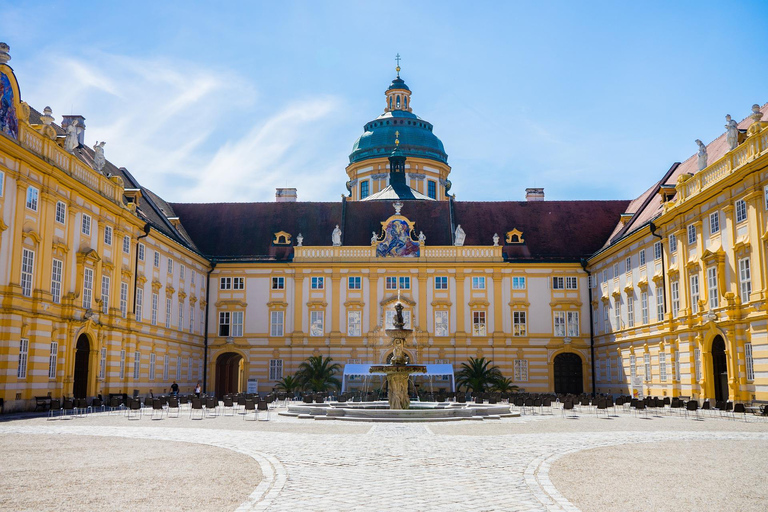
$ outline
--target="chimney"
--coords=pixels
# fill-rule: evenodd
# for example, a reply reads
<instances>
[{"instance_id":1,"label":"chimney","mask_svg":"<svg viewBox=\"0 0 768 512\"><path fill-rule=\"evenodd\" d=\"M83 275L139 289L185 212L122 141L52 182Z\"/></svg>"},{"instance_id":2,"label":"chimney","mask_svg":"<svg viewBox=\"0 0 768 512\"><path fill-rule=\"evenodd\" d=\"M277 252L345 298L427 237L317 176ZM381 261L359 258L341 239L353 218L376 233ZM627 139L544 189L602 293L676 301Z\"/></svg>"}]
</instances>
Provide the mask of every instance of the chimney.
<instances>
[{"instance_id":1,"label":"chimney","mask_svg":"<svg viewBox=\"0 0 768 512\"><path fill-rule=\"evenodd\" d=\"M544 201L545 199L544 188L526 188L526 201Z\"/></svg>"},{"instance_id":2,"label":"chimney","mask_svg":"<svg viewBox=\"0 0 768 512\"><path fill-rule=\"evenodd\" d=\"M297 188L276 188L275 201L278 202L297 202Z\"/></svg>"},{"instance_id":3,"label":"chimney","mask_svg":"<svg viewBox=\"0 0 768 512\"><path fill-rule=\"evenodd\" d=\"M84 134L86 126L85 125L85 118L81 115L62 115L63 119L61 125L65 132L67 128L73 121L77 121L78 132L78 142L80 145L84 145Z\"/></svg>"}]
</instances>

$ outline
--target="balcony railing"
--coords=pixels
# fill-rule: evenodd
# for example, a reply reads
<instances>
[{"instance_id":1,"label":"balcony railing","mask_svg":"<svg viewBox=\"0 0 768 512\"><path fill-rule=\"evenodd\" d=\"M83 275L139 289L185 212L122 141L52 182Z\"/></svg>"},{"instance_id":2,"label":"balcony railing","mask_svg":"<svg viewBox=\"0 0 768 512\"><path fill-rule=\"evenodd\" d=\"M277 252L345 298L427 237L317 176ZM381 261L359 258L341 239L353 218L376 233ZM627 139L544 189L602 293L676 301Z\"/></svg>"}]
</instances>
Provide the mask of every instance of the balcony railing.
<instances>
[{"instance_id":1,"label":"balcony railing","mask_svg":"<svg viewBox=\"0 0 768 512\"><path fill-rule=\"evenodd\" d=\"M376 260L381 262L398 260L402 261L410 259L414 261L497 261L503 261L502 247L488 246L447 246L423 247L419 258L395 258L377 257L375 247L371 246L325 247L307 246L305 247L294 247L294 261L298 262L305 261L331 261L338 260L371 261Z\"/></svg>"}]
</instances>

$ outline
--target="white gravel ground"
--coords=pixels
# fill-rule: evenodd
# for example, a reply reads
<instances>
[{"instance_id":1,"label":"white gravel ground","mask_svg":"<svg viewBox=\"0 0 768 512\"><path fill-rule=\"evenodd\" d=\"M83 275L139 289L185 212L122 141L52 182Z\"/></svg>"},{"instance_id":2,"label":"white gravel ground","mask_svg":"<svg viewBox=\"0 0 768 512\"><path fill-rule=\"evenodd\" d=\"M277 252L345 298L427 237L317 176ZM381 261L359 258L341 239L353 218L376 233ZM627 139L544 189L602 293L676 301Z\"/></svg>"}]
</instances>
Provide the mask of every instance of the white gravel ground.
<instances>
[{"instance_id":1,"label":"white gravel ground","mask_svg":"<svg viewBox=\"0 0 768 512\"><path fill-rule=\"evenodd\" d=\"M708 440L704 441L677 441L657 443L641 443L591 449L564 456L555 462L549 470L549 477L560 493L584 512L599 511L762 511L768 510L768 488L765 484L765 476L768 472L768 445L763 441Z\"/></svg>"},{"instance_id":2,"label":"white gravel ground","mask_svg":"<svg viewBox=\"0 0 768 512\"><path fill-rule=\"evenodd\" d=\"M0 473L3 491L0 495L0 510L76 510L123 511L160 510L173 511L196 510L233 510L243 502L262 479L258 463L250 457L230 450L189 443L75 435L31 435L5 434L0 436L0 451L3 455Z\"/></svg>"}]
</instances>

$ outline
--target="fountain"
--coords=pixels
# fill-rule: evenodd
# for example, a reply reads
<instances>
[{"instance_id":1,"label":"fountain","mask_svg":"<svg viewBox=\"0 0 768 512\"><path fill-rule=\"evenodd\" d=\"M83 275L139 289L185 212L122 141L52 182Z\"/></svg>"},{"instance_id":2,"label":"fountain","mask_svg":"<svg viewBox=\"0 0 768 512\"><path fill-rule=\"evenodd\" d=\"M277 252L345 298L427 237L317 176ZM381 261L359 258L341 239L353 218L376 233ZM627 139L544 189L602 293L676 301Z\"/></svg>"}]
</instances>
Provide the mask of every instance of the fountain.
<instances>
[{"instance_id":1,"label":"fountain","mask_svg":"<svg viewBox=\"0 0 768 512\"><path fill-rule=\"evenodd\" d=\"M393 352L390 364L373 366L369 369L369 373L383 373L387 376L389 410L404 410L409 409L410 405L408 386L410 375L414 373L426 373L426 367L422 365L415 365L407 364L403 346L407 338L414 330L404 328L403 307L398 295L398 301L395 305L394 329L386 329L386 333L392 340Z\"/></svg>"}]
</instances>

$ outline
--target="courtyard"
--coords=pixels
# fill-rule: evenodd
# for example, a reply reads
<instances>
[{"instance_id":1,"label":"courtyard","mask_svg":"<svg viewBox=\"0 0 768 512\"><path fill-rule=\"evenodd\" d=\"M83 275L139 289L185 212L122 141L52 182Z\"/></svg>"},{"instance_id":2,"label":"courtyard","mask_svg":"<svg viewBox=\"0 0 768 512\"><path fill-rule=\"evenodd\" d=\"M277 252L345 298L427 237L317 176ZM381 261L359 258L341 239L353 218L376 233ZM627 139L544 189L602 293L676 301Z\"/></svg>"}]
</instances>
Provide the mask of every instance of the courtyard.
<instances>
[{"instance_id":1,"label":"courtyard","mask_svg":"<svg viewBox=\"0 0 768 512\"><path fill-rule=\"evenodd\" d=\"M509 418L433 423L378 423L312 420L278 415L285 406L272 410L268 421L244 421L242 414L192 419L184 409L178 417L128 419L124 413L97 412L65 420L29 415L5 416L0 425L0 446L4 454L0 478L12 492L0 497L0 508L8 510L238 510L301 511L378 510L484 510L764 510L768 492L761 479L768 469L768 421L754 416L722 416L717 412L688 417L659 410L640 416L621 408L599 417L587 406L564 416L558 408Z\"/></svg>"}]
</instances>

